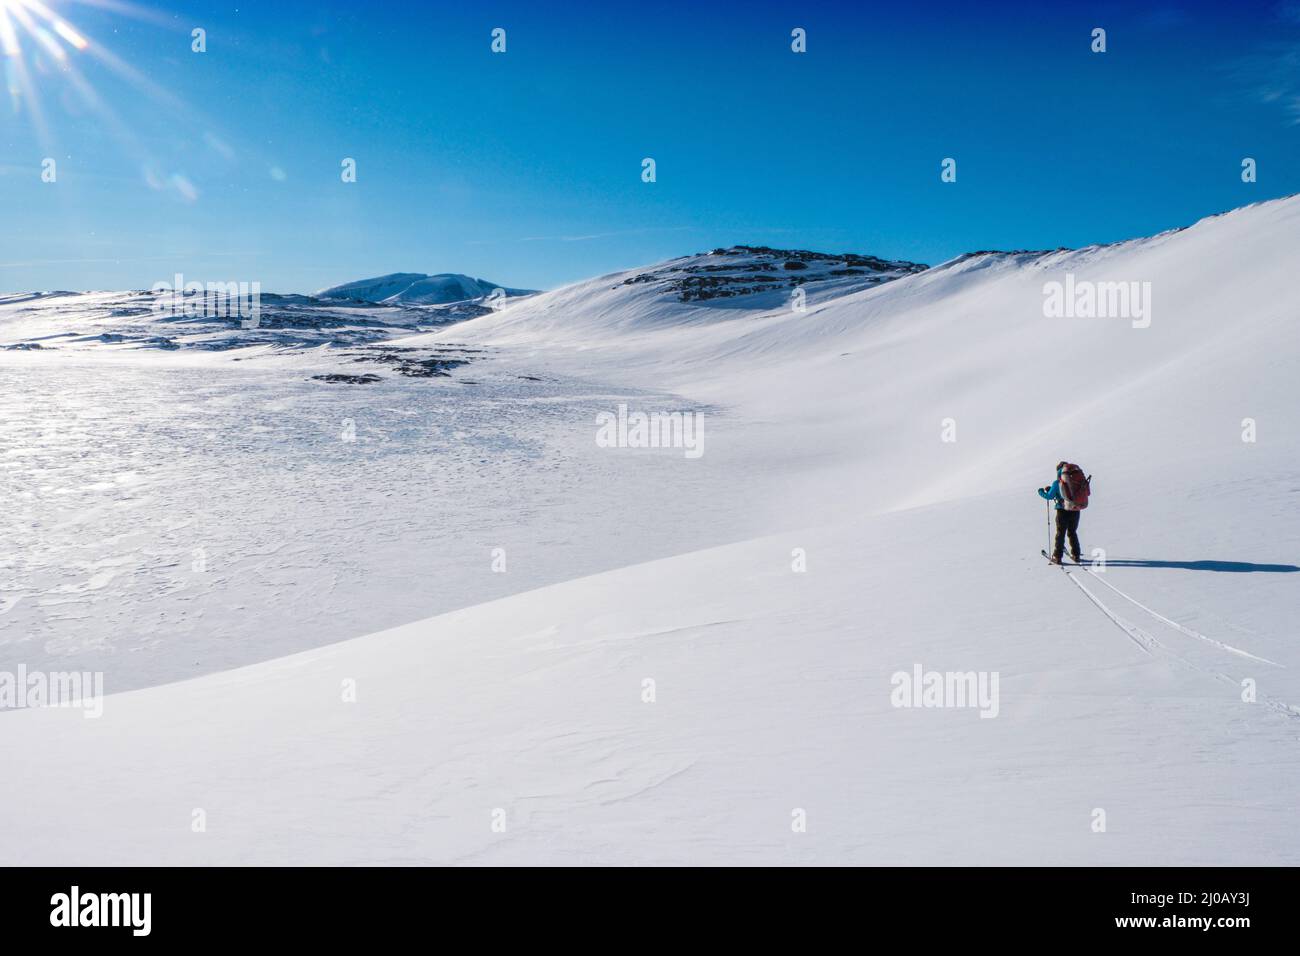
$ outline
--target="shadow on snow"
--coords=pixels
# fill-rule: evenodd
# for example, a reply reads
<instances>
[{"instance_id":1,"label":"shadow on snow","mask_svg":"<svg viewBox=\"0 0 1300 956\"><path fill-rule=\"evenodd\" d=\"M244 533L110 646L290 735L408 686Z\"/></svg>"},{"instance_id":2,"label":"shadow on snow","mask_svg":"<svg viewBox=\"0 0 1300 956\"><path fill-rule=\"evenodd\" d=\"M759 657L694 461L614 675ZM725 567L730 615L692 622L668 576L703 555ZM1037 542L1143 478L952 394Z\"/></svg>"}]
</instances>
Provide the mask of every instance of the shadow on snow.
<instances>
[{"instance_id":1,"label":"shadow on snow","mask_svg":"<svg viewBox=\"0 0 1300 956\"><path fill-rule=\"evenodd\" d=\"M1165 568L1200 571L1231 572L1260 572L1283 573L1300 571L1300 566L1288 564L1260 564L1241 562L1204 560L1198 561L1125 560L1121 559L1109 559L1104 562L1107 567L1130 567Z\"/></svg>"}]
</instances>

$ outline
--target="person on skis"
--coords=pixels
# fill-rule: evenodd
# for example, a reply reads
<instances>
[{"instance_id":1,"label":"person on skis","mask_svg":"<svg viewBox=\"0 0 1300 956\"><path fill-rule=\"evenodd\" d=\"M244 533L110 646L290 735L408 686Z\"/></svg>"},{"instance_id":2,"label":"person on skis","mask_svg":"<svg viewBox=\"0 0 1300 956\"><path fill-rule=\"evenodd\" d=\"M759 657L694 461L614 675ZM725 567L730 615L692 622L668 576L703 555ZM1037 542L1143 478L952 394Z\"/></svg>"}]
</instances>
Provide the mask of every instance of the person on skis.
<instances>
[{"instance_id":1,"label":"person on skis","mask_svg":"<svg viewBox=\"0 0 1300 956\"><path fill-rule=\"evenodd\" d=\"M1065 540L1068 534L1072 558L1077 563L1081 563L1081 549L1077 534L1081 512L1087 505L1090 491L1089 486L1090 481L1078 466L1062 460L1056 467L1056 478L1050 486L1038 489L1039 495L1047 500L1056 502L1056 528L1053 554L1049 563L1060 565L1063 556Z\"/></svg>"}]
</instances>

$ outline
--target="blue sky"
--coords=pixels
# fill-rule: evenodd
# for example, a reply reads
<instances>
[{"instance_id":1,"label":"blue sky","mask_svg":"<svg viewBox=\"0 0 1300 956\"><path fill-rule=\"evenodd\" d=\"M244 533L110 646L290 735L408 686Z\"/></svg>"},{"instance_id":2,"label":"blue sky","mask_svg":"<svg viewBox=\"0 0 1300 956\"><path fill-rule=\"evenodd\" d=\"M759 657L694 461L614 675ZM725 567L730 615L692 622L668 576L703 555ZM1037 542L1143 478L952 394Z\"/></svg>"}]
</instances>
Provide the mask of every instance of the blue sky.
<instances>
[{"instance_id":1,"label":"blue sky","mask_svg":"<svg viewBox=\"0 0 1300 956\"><path fill-rule=\"evenodd\" d=\"M95 101L18 25L19 57L6 56L11 90L0 106L0 290L148 287L179 272L196 281L258 280L265 291L304 291L388 271L465 272L517 287L545 287L734 242L856 252L934 263L973 249L1073 246L1154 233L1227 208L1300 191L1300 4L673 3L190 3L42 0L90 42L84 52L58 40ZM138 74L132 82L95 54L104 50ZM1258 160L1258 183L1241 182L1242 157ZM806 28L808 53L790 52L792 28ZM1091 30L1107 29L1107 53L1090 52ZM957 159L957 183L940 182L940 162ZM490 52L492 28L506 29L507 53ZM206 29L207 52L191 52L192 28ZM657 162L657 183L641 182L642 158ZM357 182L340 181L344 157L357 160ZM40 181L45 157L56 159L57 181ZM44 130L38 128L26 92L40 100ZM26 85L12 78L19 58L26 67Z\"/></svg>"}]
</instances>

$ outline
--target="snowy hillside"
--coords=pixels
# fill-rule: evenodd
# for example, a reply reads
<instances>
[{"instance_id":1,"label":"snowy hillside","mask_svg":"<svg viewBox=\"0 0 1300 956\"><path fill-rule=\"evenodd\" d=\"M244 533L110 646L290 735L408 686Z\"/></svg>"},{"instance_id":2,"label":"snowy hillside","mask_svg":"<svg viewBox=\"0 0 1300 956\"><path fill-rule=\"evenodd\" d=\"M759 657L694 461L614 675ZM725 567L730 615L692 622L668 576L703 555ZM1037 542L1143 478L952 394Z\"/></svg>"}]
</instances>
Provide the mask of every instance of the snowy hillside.
<instances>
[{"instance_id":1,"label":"snowy hillside","mask_svg":"<svg viewBox=\"0 0 1300 956\"><path fill-rule=\"evenodd\" d=\"M681 302L708 302L717 305L723 304L720 300L735 298L749 308L773 301L771 294L786 295L797 289L833 295L868 287L924 270L927 266L906 262L893 262L856 254L829 254L798 250L783 250L766 247L736 246L673 261L624 278L623 285L648 284L657 291L673 293Z\"/></svg>"},{"instance_id":2,"label":"snowy hillside","mask_svg":"<svg viewBox=\"0 0 1300 956\"><path fill-rule=\"evenodd\" d=\"M100 668L110 693L97 720L67 708L0 714L0 741L11 767L0 779L0 863L463 863L1300 864L1300 658L1293 622L1300 579L1300 419L1294 396L1300 353L1291 262L1300 251L1300 197L1244 208L1151 238L1079 250L975 254L935 266L738 247L579 282L442 330L400 329L382 343L395 356L457 354L467 363L436 379L388 376L355 390L311 379L348 349L120 350L0 350L9 532L25 546L0 569L0 667ZM1093 474L1093 499L1079 531L1096 568L1046 566L1046 505L1035 493L1064 457ZM702 450L602 446L600 415L692 415ZM977 675L994 696L978 705L900 706L899 683L930 672ZM0 303L0 340L37 342L28 303Z\"/></svg>"},{"instance_id":3,"label":"snowy hillside","mask_svg":"<svg viewBox=\"0 0 1300 956\"><path fill-rule=\"evenodd\" d=\"M319 298L353 300L387 304L438 305L482 300L490 296L498 289L506 296L512 297L532 294L530 290L507 289L486 280L459 274L442 274L396 273L383 276L355 281L321 290L315 295Z\"/></svg>"}]
</instances>

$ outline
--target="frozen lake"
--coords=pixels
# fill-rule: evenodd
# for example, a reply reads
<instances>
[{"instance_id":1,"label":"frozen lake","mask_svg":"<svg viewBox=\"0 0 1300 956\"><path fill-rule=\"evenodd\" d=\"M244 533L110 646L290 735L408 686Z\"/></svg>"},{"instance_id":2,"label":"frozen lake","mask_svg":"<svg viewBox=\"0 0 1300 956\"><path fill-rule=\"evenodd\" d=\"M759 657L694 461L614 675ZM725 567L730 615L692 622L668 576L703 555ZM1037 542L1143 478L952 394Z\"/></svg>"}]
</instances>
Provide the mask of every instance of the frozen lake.
<instances>
[{"instance_id":1,"label":"frozen lake","mask_svg":"<svg viewBox=\"0 0 1300 956\"><path fill-rule=\"evenodd\" d=\"M0 560L0 667L103 670L109 692L191 676L279 656L578 576L747 536L747 490L727 481L725 446L701 458L596 447L596 414L630 398L646 409L666 405L669 399L513 369L489 358L441 379L392 379L369 385L321 384L291 360L193 363L147 352L129 361L0 352L0 481L5 546Z\"/></svg>"}]
</instances>

